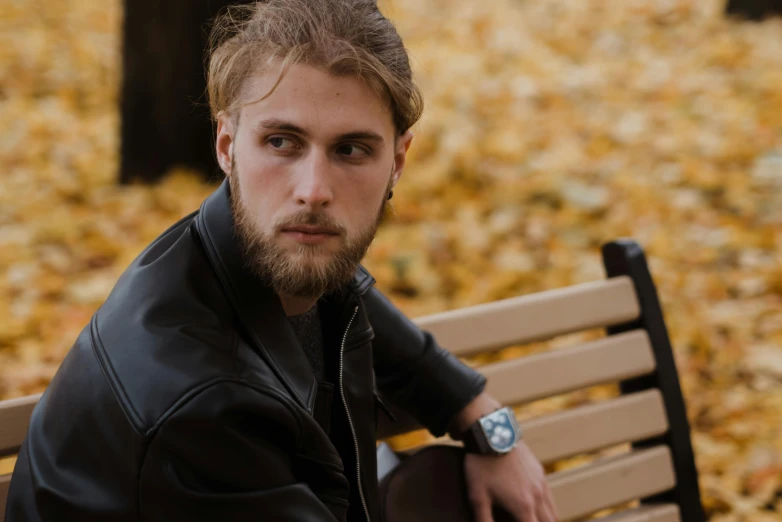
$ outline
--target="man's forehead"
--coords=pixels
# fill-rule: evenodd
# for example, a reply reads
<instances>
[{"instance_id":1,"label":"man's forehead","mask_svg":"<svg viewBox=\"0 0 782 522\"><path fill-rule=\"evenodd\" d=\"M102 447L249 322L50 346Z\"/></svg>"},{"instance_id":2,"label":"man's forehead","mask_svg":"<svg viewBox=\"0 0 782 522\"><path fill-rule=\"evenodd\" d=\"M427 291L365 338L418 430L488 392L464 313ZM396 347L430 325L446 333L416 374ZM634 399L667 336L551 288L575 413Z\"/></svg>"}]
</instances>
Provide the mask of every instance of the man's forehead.
<instances>
[{"instance_id":1,"label":"man's forehead","mask_svg":"<svg viewBox=\"0 0 782 522\"><path fill-rule=\"evenodd\" d=\"M336 76L310 65L296 64L281 79L279 70L272 70L249 78L243 93L245 104L242 110L242 119L257 129L269 128L273 122L288 124L304 131L308 134L341 134L368 131L383 136L392 137L394 130L390 108L367 82L355 76Z\"/></svg>"}]
</instances>

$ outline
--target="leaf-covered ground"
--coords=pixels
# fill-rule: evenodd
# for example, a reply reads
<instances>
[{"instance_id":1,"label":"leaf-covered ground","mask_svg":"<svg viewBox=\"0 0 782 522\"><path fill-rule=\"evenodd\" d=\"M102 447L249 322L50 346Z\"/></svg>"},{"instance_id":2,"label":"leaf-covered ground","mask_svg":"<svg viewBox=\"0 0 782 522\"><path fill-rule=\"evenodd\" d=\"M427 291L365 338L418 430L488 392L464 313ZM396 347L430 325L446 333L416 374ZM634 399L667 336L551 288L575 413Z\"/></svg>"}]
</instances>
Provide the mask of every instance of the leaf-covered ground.
<instances>
[{"instance_id":1,"label":"leaf-covered ground","mask_svg":"<svg viewBox=\"0 0 782 522\"><path fill-rule=\"evenodd\" d=\"M687 402L704 499L712 521L780 521L782 509L782 21L753 24L725 21L718 0L539 0L388 0L382 4L404 35L427 99L425 118L417 128L410 163L393 199L396 218L382 228L366 263L395 302L412 316L603 278L598 245L618 237L633 237L644 246L662 299ZM119 1L67 0L51 3L29 0L0 0L0 293L0 399L42 391L75 338L132 258L172 221L194 209L211 189L186 172L174 171L160 187L116 187L120 8ZM522 408L524 416L611 395L616 391L603 387ZM512 357L544 347L513 348L473 362ZM569 336L567 343L591 337Z\"/></svg>"}]
</instances>

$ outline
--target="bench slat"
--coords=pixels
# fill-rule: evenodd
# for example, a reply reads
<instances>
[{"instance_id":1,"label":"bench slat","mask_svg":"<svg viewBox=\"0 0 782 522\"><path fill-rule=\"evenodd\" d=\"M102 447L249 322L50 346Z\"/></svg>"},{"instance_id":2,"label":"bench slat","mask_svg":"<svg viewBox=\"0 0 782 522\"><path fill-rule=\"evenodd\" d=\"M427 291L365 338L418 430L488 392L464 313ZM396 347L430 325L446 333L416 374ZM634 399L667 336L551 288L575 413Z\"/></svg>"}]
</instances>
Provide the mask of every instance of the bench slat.
<instances>
[{"instance_id":1,"label":"bench slat","mask_svg":"<svg viewBox=\"0 0 782 522\"><path fill-rule=\"evenodd\" d=\"M11 476L9 473L4 475L0 475L0 522L4 521L6 504L10 482Z\"/></svg>"},{"instance_id":2,"label":"bench slat","mask_svg":"<svg viewBox=\"0 0 782 522\"><path fill-rule=\"evenodd\" d=\"M508 405L528 402L600 384L618 381L652 372L655 367L655 359L646 331L637 330L608 337L573 347L557 349L529 356L482 366L478 369L488 378L487 391L501 402Z\"/></svg>"},{"instance_id":3,"label":"bench slat","mask_svg":"<svg viewBox=\"0 0 782 522\"><path fill-rule=\"evenodd\" d=\"M548 463L575 455L605 448L618 444L646 439L664 433L668 428L664 405L661 393L656 389L637 393L528 420L520 423L523 431L523 438L537 458L544 463Z\"/></svg>"},{"instance_id":4,"label":"bench slat","mask_svg":"<svg viewBox=\"0 0 782 522\"><path fill-rule=\"evenodd\" d=\"M645 505L595 520L594 522L681 522L680 512L677 504L662 504L660 505Z\"/></svg>"},{"instance_id":5,"label":"bench slat","mask_svg":"<svg viewBox=\"0 0 782 522\"><path fill-rule=\"evenodd\" d=\"M27 429L33 408L40 398L41 394L0 401L0 457L10 455L16 453L21 445L26 435Z\"/></svg>"},{"instance_id":6,"label":"bench slat","mask_svg":"<svg viewBox=\"0 0 782 522\"><path fill-rule=\"evenodd\" d=\"M675 475L670 450L667 446L657 446L652 448L631 452L615 457L599 460L581 467L549 475L549 482L562 522L584 517L597 511L668 490L675 486Z\"/></svg>"},{"instance_id":7,"label":"bench slat","mask_svg":"<svg viewBox=\"0 0 782 522\"><path fill-rule=\"evenodd\" d=\"M612 382L649 373L655 369L655 360L647 333L641 329L608 337L573 347L562 348L521 358L484 365L478 369L489 379L485 390L503 404L512 405L528 402L600 384ZM384 415L379 416L378 437L382 439L422 428L410 416L397 408L391 407L397 418L397 422L387 422Z\"/></svg>"},{"instance_id":8,"label":"bench slat","mask_svg":"<svg viewBox=\"0 0 782 522\"><path fill-rule=\"evenodd\" d=\"M464 356L503 347L548 339L559 335L626 322L639 317L640 310L632 281L628 276L623 276L572 286L439 313L414 319L419 327L432 333L441 345L457 356Z\"/></svg>"}]
</instances>

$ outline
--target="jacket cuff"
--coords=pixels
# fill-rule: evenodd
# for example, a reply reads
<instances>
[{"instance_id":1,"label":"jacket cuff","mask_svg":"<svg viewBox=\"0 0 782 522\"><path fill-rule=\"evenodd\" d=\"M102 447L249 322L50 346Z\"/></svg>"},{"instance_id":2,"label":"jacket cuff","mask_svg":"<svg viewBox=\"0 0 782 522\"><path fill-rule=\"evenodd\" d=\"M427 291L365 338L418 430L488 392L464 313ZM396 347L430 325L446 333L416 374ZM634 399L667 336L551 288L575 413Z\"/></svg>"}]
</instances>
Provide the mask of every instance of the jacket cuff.
<instances>
[{"instance_id":1,"label":"jacket cuff","mask_svg":"<svg viewBox=\"0 0 782 522\"><path fill-rule=\"evenodd\" d=\"M445 435L452 420L466 407L485 390L487 380L484 375L464 364L456 357L450 353L443 350L443 358L439 369L441 382L440 389L444 390L448 388L447 392L452 399L448 402L441 400L439 409L432 415L431 420L427 428L436 438ZM444 405L449 407L444 409Z\"/></svg>"},{"instance_id":2,"label":"jacket cuff","mask_svg":"<svg viewBox=\"0 0 782 522\"><path fill-rule=\"evenodd\" d=\"M415 373L418 378L407 380L407 385L401 388L385 387L394 390L389 397L393 402L401 407L421 425L425 427L433 436L438 437L445 435L452 420L473 400L484 391L487 380L485 376L462 362L455 356L437 345L430 333L423 332L427 347L425 354L416 364Z\"/></svg>"}]
</instances>

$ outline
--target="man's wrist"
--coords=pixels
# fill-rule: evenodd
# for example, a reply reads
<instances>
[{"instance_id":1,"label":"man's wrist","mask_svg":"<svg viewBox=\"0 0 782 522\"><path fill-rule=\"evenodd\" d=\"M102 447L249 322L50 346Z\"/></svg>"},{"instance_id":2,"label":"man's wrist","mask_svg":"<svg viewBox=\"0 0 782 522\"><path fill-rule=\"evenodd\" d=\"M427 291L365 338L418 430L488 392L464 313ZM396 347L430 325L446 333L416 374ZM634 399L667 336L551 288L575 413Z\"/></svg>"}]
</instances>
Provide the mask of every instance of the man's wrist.
<instances>
[{"instance_id":1,"label":"man's wrist","mask_svg":"<svg viewBox=\"0 0 782 522\"><path fill-rule=\"evenodd\" d=\"M456 415L449 425L448 430L449 436L456 440L460 440L461 435L473 424L482 417L497 410L502 407L502 404L487 393L483 392L472 401Z\"/></svg>"}]
</instances>

